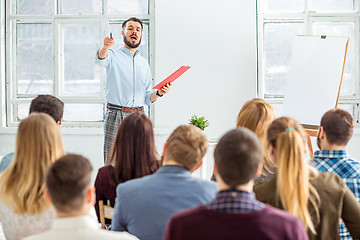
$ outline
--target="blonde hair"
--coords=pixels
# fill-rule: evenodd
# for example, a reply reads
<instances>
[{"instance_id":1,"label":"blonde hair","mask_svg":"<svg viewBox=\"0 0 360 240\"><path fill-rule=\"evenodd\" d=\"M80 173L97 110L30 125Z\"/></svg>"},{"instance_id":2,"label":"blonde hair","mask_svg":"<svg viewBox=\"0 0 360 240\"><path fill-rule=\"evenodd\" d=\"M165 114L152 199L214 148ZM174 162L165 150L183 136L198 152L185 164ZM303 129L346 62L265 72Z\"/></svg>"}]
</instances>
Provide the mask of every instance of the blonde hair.
<instances>
[{"instance_id":1,"label":"blonde hair","mask_svg":"<svg viewBox=\"0 0 360 240\"><path fill-rule=\"evenodd\" d=\"M284 209L296 216L300 218L306 228L310 230L312 233L316 234L315 227L308 208L309 201L315 211L317 219L319 219L319 213L318 206L320 203L320 199L316 189L310 184L310 167L305 156L305 132L301 125L295 120L287 117L283 117L274 121L270 126L268 130L267 136L269 144L275 148L276 155L277 175L277 186L276 195L279 202L279 199Z\"/></svg>"},{"instance_id":2,"label":"blonde hair","mask_svg":"<svg viewBox=\"0 0 360 240\"><path fill-rule=\"evenodd\" d=\"M28 118L22 120L18 128L16 140L16 148L13 161L0 177L0 197L4 202L8 206L16 213L21 214L30 214L34 215L42 212L48 208L49 206L44 197L45 182L46 172L48 168L55 160L64 155L64 151L62 143L60 131L54 120L48 115L44 113L31 113Z\"/></svg>"},{"instance_id":3,"label":"blonde hair","mask_svg":"<svg viewBox=\"0 0 360 240\"><path fill-rule=\"evenodd\" d=\"M266 134L267 136L267 130L273 120L275 120L275 112L273 108L267 103L263 99L255 98L248 101L244 104L239 113L237 119L236 123L236 127L245 127L249 129L255 133L259 139L265 151L264 162L264 169L269 173L273 173L272 170L275 167L273 162L271 160L268 151L266 151L267 147Z\"/></svg>"},{"instance_id":4,"label":"blonde hair","mask_svg":"<svg viewBox=\"0 0 360 240\"><path fill-rule=\"evenodd\" d=\"M200 163L206 152L208 147L208 141L204 133L197 127L189 125L182 125L175 129L168 139L167 144L166 150L164 155L164 159L170 159L175 161L181 164L190 171L194 170L195 167Z\"/></svg>"}]
</instances>

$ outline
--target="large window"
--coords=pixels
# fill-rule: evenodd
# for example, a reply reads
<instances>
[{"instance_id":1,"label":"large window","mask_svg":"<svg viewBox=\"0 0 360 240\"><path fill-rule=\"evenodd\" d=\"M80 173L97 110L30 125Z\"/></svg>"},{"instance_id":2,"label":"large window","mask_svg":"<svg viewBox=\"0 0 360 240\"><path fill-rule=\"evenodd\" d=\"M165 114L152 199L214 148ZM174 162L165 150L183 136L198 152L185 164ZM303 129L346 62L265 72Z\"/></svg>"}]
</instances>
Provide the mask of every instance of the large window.
<instances>
[{"instance_id":1,"label":"large window","mask_svg":"<svg viewBox=\"0 0 360 240\"><path fill-rule=\"evenodd\" d=\"M259 96L263 97L273 105L278 114L281 114L281 108L287 81L293 40L298 34L308 35L346 36L350 38L346 64L343 79L339 107L349 111L358 123L358 111L360 99L359 90L359 23L358 0L257 0L258 10L258 74L258 83Z\"/></svg>"},{"instance_id":2,"label":"large window","mask_svg":"<svg viewBox=\"0 0 360 240\"><path fill-rule=\"evenodd\" d=\"M121 27L122 22L131 16L136 16L144 21L143 39L140 48L140 53L150 61L151 51L150 41L152 32L150 30L153 24L153 0L147 0L8 0L6 4L6 38L5 45L6 64L7 126L16 126L21 119L27 116L31 100L39 94L51 94L62 100L65 104L63 123L66 126L102 126L105 103L104 89L105 83L105 71L95 64L95 56L97 49L102 48L103 38L112 32L116 43L115 48L122 46Z\"/></svg>"}]
</instances>

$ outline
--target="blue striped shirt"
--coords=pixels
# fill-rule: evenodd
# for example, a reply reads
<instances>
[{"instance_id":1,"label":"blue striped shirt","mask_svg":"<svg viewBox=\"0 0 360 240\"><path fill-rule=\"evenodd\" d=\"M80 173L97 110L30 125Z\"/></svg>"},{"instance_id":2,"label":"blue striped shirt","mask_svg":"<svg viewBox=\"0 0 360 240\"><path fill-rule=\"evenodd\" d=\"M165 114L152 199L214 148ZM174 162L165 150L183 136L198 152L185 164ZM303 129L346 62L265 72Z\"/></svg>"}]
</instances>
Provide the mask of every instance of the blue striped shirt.
<instances>
[{"instance_id":1,"label":"blue striped shirt","mask_svg":"<svg viewBox=\"0 0 360 240\"><path fill-rule=\"evenodd\" d=\"M346 150L319 150L314 153L314 158L311 160L313 165L321 172L330 172L335 173L341 177L343 181L349 188L354 194L356 198L360 204L360 162L352 158L347 154ZM341 240L352 239L345 226L343 222L340 222L339 231Z\"/></svg>"},{"instance_id":2,"label":"blue striped shirt","mask_svg":"<svg viewBox=\"0 0 360 240\"><path fill-rule=\"evenodd\" d=\"M115 50L109 48L108 55L105 59L99 59L97 52L95 62L106 69L106 79L105 94L107 102L116 105L128 107L138 107L151 104L150 97L152 92L151 87L151 71L148 63L146 59L140 55L138 50L133 58L130 49L123 47L119 49Z\"/></svg>"}]
</instances>

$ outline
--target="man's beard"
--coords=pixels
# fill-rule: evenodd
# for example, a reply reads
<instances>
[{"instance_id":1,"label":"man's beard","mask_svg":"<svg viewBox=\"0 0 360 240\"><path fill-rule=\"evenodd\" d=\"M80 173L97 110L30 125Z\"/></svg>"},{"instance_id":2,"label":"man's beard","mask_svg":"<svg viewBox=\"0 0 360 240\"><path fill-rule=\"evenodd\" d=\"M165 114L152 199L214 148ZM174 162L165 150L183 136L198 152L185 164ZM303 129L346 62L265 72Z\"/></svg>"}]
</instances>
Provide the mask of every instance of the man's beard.
<instances>
[{"instance_id":1,"label":"man's beard","mask_svg":"<svg viewBox=\"0 0 360 240\"><path fill-rule=\"evenodd\" d=\"M141 38L140 38L138 43L135 43L135 44L130 41L127 40L127 37L124 37L123 39L125 44L130 48L136 48L140 45L141 41Z\"/></svg>"}]
</instances>

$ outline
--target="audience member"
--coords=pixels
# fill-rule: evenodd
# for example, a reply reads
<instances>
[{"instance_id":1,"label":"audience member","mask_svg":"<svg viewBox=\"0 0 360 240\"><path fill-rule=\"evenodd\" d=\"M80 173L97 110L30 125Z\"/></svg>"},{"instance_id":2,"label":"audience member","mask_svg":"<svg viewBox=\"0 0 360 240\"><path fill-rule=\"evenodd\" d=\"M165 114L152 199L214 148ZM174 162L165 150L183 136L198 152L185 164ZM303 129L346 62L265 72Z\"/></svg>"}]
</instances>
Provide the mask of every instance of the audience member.
<instances>
[{"instance_id":1,"label":"audience member","mask_svg":"<svg viewBox=\"0 0 360 240\"><path fill-rule=\"evenodd\" d=\"M321 120L319 133L317 137L319 150L314 153L314 157L312 160L313 165L321 172L331 172L335 173L341 177L343 181L350 189L354 193L356 198L360 203L360 163L349 155L345 149L348 142L352 136L353 132L353 125L354 125L352 116L346 111L341 109L332 109L324 114ZM341 220L339 228L340 238L343 239L352 239L343 222Z\"/></svg>"},{"instance_id":2,"label":"audience member","mask_svg":"<svg viewBox=\"0 0 360 240\"><path fill-rule=\"evenodd\" d=\"M117 194L114 213L112 221L112 230L121 231L127 231L142 240L156 240L163 239L166 226L171 216L175 213L181 210L210 202L215 197L217 190L217 184L211 181L206 181L198 178L192 177L190 172L196 168L201 161L206 152L208 144L208 140L202 131L198 127L184 125L177 128L170 136L165 147L163 159L163 166L154 174L138 179L130 180L124 183L119 184L117 188Z\"/></svg>"},{"instance_id":3,"label":"audience member","mask_svg":"<svg viewBox=\"0 0 360 240\"><path fill-rule=\"evenodd\" d=\"M157 154L154 142L154 138L153 127L150 119L140 112L136 112L126 117L121 123L118 129L112 149L111 157L108 159L109 163L107 166L100 168L95 181L96 199L95 208L99 219L99 208L98 203L100 199L106 204L108 200L113 208L115 204L116 186L120 183L125 182L130 179L139 178L154 173L159 167L159 162L157 158Z\"/></svg>"},{"instance_id":4,"label":"audience member","mask_svg":"<svg viewBox=\"0 0 360 240\"><path fill-rule=\"evenodd\" d=\"M45 200L44 194L46 170L55 160L64 155L62 141L59 129L56 124L50 116L44 113L31 113L29 117L21 121L18 130L16 140L16 147L14 159L10 165L0 176L0 218L6 239L17 240L36 233L42 232L50 228L51 222L55 217L55 211Z\"/></svg>"},{"instance_id":5,"label":"audience member","mask_svg":"<svg viewBox=\"0 0 360 240\"><path fill-rule=\"evenodd\" d=\"M276 177L255 186L254 190L256 194L257 199L263 202L288 211L292 214L299 217L308 231L309 239L323 239L326 240L339 239L338 224L341 217L344 221L353 238L360 239L360 206L352 193L337 174L329 173L318 173L315 168L310 166L305 156L305 134L303 129L299 123L290 118L283 117L274 121L268 129L267 137L270 147L269 147L272 159L277 164L277 173Z\"/></svg>"},{"instance_id":6,"label":"audience member","mask_svg":"<svg viewBox=\"0 0 360 240\"><path fill-rule=\"evenodd\" d=\"M200 239L219 240L225 239L229 240L236 239L281 239L285 240L304 239L309 239L300 220L286 212L266 205L256 200L253 191L253 186L255 175L261 175L263 155L263 147L254 133L247 129L241 127L225 134L220 140L214 151L215 161L217 169L216 178L219 185L219 191L214 201L205 205L183 211L173 215L168 225L164 240L196 240Z\"/></svg>"},{"instance_id":7,"label":"audience member","mask_svg":"<svg viewBox=\"0 0 360 240\"><path fill-rule=\"evenodd\" d=\"M29 114L33 112L40 112L49 114L55 121L58 126L62 125L61 124L61 120L63 115L64 103L57 98L51 95L39 95L34 99L33 99L30 105ZM0 162L0 173L4 171L10 164L14 156L14 153L10 153L6 155L5 155Z\"/></svg>"},{"instance_id":8,"label":"audience member","mask_svg":"<svg viewBox=\"0 0 360 240\"><path fill-rule=\"evenodd\" d=\"M261 176L255 179L255 184L262 182L274 176L276 169L273 162L270 159L269 154L267 150L267 145L266 136L267 130L273 120L275 120L275 112L273 108L267 103L262 99L255 98L246 102L241 109L238 115L236 123L236 127L245 127L249 129L255 133L259 139L265 151L264 161L263 164L263 168Z\"/></svg>"},{"instance_id":9,"label":"audience member","mask_svg":"<svg viewBox=\"0 0 360 240\"><path fill-rule=\"evenodd\" d=\"M48 202L54 206L56 211L56 218L53 222L51 230L35 235L26 238L26 240L55 240L59 239L74 240L111 239L135 240L137 238L125 232L123 233L113 232L100 229L96 220L90 217L89 213L94 201L94 190L91 183L91 177L92 167L89 161L85 158L79 155L69 154L56 161L49 169L46 176L46 182L47 190L45 190L45 196Z\"/></svg>"}]
</instances>

